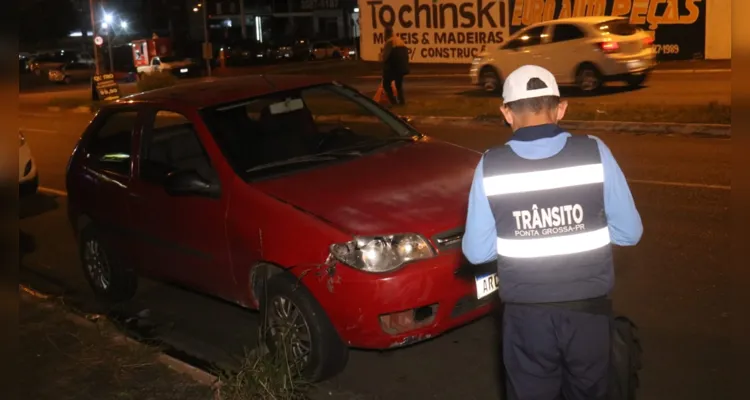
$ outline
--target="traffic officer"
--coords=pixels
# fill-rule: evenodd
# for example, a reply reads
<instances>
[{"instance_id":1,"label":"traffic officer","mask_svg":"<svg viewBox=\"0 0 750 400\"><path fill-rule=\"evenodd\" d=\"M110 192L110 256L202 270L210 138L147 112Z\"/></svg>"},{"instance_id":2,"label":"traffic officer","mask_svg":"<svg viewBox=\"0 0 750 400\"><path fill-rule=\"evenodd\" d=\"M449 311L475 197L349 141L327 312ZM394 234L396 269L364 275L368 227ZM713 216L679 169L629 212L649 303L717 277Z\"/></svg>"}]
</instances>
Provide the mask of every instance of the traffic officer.
<instances>
[{"instance_id":1,"label":"traffic officer","mask_svg":"<svg viewBox=\"0 0 750 400\"><path fill-rule=\"evenodd\" d=\"M487 150L478 164L469 196L468 214L462 246L466 258L475 265L496 260L500 297L504 304L502 336L508 400L603 399L607 398L610 345L611 305L609 295L615 283L611 245L632 246L639 242L643 230L641 220L624 176L608 147L597 137L570 134L557 125L566 112L567 102L561 101L558 86L553 75L540 66L524 65L508 75L503 86L503 104L500 110L513 131L511 139L503 145Z\"/></svg>"}]
</instances>

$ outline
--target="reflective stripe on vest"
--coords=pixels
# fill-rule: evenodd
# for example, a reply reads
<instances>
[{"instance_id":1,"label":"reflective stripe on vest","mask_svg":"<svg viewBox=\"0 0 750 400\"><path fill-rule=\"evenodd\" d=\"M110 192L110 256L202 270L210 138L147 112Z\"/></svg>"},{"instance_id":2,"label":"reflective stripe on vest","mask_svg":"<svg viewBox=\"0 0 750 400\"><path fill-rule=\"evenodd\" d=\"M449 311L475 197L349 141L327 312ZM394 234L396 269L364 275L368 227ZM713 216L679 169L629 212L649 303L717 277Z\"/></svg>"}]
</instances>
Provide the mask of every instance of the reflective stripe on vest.
<instances>
[{"instance_id":1,"label":"reflective stripe on vest","mask_svg":"<svg viewBox=\"0 0 750 400\"><path fill-rule=\"evenodd\" d=\"M588 184L604 182L604 171L602 163L531 172L518 173L487 177L483 179L484 188L486 196L521 193L544 190L556 189Z\"/></svg>"},{"instance_id":2,"label":"reflective stripe on vest","mask_svg":"<svg viewBox=\"0 0 750 400\"><path fill-rule=\"evenodd\" d=\"M604 169L601 163L537 171L500 175L483 178L483 182L486 195L491 196L525 193L546 190L558 189L604 182ZM568 235L542 238L512 239L497 238L497 251L500 256L512 258L532 258L565 255L579 253L600 248L610 244L609 228L605 227L594 231Z\"/></svg>"},{"instance_id":3,"label":"reflective stripe on vest","mask_svg":"<svg viewBox=\"0 0 750 400\"><path fill-rule=\"evenodd\" d=\"M532 239L509 239L497 238L497 251L500 256L512 258L529 258L555 256L579 253L596 249L606 246L610 243L610 236L609 229L606 227L591 232L562 236Z\"/></svg>"}]
</instances>

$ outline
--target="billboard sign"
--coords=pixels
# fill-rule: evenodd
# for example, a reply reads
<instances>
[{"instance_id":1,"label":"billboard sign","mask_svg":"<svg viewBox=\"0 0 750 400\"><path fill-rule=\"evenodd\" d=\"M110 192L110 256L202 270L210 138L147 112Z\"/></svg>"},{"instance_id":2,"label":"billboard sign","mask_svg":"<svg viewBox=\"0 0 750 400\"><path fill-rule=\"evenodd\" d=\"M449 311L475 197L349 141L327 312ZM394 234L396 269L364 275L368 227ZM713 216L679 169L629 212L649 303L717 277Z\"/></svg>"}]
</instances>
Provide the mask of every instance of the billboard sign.
<instances>
[{"instance_id":1,"label":"billboard sign","mask_svg":"<svg viewBox=\"0 0 750 400\"><path fill-rule=\"evenodd\" d=\"M659 60L703 58L705 44L705 0L359 0L362 59L369 61L378 61L384 43L383 32L386 26L392 26L395 33L401 37L409 48L411 61L415 63L470 63L475 56L489 46L499 45L507 40L509 36L526 26L540 22L564 18L586 16L615 16L628 18L630 23L654 32L655 44Z\"/></svg>"}]
</instances>

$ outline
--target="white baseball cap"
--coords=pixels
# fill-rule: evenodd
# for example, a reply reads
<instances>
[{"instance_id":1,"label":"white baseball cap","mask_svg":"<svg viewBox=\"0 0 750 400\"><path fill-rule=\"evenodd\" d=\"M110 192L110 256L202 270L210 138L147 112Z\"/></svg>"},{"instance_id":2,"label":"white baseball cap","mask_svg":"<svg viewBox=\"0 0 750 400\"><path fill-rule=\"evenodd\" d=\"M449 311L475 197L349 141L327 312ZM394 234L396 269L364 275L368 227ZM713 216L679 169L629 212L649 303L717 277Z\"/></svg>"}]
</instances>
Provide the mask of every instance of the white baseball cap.
<instances>
[{"instance_id":1,"label":"white baseball cap","mask_svg":"<svg viewBox=\"0 0 750 400\"><path fill-rule=\"evenodd\" d=\"M515 70L510 74L506 78L503 85L503 102L508 103L519 100L545 96L560 96L559 89L556 80L551 72L537 65L524 65ZM547 86L539 89L528 89L529 81L534 78L538 78Z\"/></svg>"}]
</instances>

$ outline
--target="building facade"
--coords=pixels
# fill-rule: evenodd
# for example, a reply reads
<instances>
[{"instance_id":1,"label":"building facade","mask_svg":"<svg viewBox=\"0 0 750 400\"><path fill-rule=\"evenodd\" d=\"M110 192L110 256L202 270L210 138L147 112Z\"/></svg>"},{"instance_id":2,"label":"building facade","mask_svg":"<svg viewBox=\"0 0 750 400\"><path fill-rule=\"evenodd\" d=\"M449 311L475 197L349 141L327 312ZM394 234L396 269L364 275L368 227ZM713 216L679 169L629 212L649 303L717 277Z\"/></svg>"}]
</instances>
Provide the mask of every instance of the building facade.
<instances>
[{"instance_id":1,"label":"building facade","mask_svg":"<svg viewBox=\"0 0 750 400\"><path fill-rule=\"evenodd\" d=\"M256 40L264 42L272 39L289 38L316 39L344 39L356 37L358 33L355 15L357 0L243 0L217 0L206 0L206 11L211 39L216 40L229 37ZM186 0L188 7L193 10L190 20L190 35L194 38L203 38L202 2L198 0Z\"/></svg>"}]
</instances>

